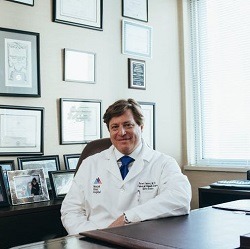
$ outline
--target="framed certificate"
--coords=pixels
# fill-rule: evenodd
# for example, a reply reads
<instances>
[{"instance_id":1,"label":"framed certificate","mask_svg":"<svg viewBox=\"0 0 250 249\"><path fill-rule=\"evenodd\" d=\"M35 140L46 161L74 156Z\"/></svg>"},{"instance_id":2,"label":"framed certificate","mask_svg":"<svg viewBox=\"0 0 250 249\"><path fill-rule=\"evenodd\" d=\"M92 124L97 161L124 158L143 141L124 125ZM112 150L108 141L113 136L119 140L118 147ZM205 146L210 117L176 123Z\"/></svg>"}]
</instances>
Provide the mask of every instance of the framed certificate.
<instances>
[{"instance_id":1,"label":"framed certificate","mask_svg":"<svg viewBox=\"0 0 250 249\"><path fill-rule=\"evenodd\" d=\"M138 20L146 22L148 22L148 0L123 0L122 5L122 16Z\"/></svg>"},{"instance_id":2,"label":"framed certificate","mask_svg":"<svg viewBox=\"0 0 250 249\"><path fill-rule=\"evenodd\" d=\"M34 0L8 0L6 1L14 2L27 5L32 6L34 6Z\"/></svg>"},{"instance_id":3,"label":"framed certificate","mask_svg":"<svg viewBox=\"0 0 250 249\"><path fill-rule=\"evenodd\" d=\"M54 14L54 21L60 23L72 25L80 27L93 29L98 30L103 30L102 25L103 0L53 0Z\"/></svg>"},{"instance_id":4,"label":"framed certificate","mask_svg":"<svg viewBox=\"0 0 250 249\"><path fill-rule=\"evenodd\" d=\"M61 121L60 125L61 129L60 130L60 140L61 144L84 144L97 139L101 138L101 100L94 100L74 99L70 99L60 98L60 111Z\"/></svg>"}]
</instances>

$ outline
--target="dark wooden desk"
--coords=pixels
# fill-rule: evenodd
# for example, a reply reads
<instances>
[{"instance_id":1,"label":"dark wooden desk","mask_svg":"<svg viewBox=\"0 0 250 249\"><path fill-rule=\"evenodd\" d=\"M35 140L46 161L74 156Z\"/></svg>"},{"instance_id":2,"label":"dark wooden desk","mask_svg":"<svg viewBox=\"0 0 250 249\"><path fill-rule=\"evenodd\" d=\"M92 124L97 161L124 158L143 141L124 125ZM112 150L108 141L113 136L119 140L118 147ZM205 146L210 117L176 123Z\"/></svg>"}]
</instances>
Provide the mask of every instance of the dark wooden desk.
<instances>
[{"instance_id":1,"label":"dark wooden desk","mask_svg":"<svg viewBox=\"0 0 250 249\"><path fill-rule=\"evenodd\" d=\"M67 234L65 230L62 225L60 217L61 217L60 211L61 205L61 201L52 201L41 202L37 203L6 207L0 209L0 248L2 249L24 244L65 236Z\"/></svg>"},{"instance_id":2,"label":"dark wooden desk","mask_svg":"<svg viewBox=\"0 0 250 249\"><path fill-rule=\"evenodd\" d=\"M199 193L199 208L210 206L217 204L242 199L250 199L250 191L248 190L236 190L224 189L220 189L212 188L208 186L204 186L206 187L201 187L198 189Z\"/></svg>"},{"instance_id":3,"label":"dark wooden desk","mask_svg":"<svg viewBox=\"0 0 250 249\"><path fill-rule=\"evenodd\" d=\"M96 234L106 242L102 242L93 238L87 239L86 237L82 239L78 236L66 237L59 239L42 242L35 244L27 245L18 248L38 249L46 249L44 248L57 249L61 248L68 249L78 249L83 248L90 249L119 248L145 248L186 249L227 249L240 248L240 236L250 233L250 215L235 212L216 209L209 207L191 211L190 215L166 218L162 219L143 222L122 227L96 230ZM112 242L114 244L104 244Z\"/></svg>"}]
</instances>

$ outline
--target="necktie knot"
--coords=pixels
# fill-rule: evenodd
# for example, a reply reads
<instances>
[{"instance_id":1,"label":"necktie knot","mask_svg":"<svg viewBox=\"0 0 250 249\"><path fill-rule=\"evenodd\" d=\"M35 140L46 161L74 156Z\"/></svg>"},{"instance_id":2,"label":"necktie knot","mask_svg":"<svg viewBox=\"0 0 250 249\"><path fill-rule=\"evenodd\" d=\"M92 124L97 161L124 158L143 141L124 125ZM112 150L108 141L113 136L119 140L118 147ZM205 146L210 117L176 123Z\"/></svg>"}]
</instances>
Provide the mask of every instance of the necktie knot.
<instances>
[{"instance_id":1,"label":"necktie knot","mask_svg":"<svg viewBox=\"0 0 250 249\"><path fill-rule=\"evenodd\" d=\"M120 161L122 162L122 166L120 168L121 174L123 179L125 178L128 172L128 166L132 161L133 163L134 159L128 156L124 156L122 157L121 157Z\"/></svg>"}]
</instances>

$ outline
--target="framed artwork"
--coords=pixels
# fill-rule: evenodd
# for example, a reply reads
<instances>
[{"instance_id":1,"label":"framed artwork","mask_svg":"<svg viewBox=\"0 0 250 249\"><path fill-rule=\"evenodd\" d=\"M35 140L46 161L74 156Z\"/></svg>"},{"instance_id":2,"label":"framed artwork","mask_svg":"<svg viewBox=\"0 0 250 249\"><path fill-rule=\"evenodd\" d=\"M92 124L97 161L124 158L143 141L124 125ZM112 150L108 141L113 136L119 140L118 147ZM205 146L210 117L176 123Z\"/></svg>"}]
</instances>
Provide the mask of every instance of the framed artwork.
<instances>
[{"instance_id":1,"label":"framed artwork","mask_svg":"<svg viewBox=\"0 0 250 249\"><path fill-rule=\"evenodd\" d=\"M29 154L39 155L43 154L43 115L44 109L39 107L12 106L0 105L0 155L31 155Z\"/></svg>"},{"instance_id":2,"label":"framed artwork","mask_svg":"<svg viewBox=\"0 0 250 249\"><path fill-rule=\"evenodd\" d=\"M14 160L1 160L0 163L0 165L2 169L3 174L3 178L5 186L6 191L8 195L10 194L9 189L9 184L7 175L7 171L11 171L15 169L14 162Z\"/></svg>"},{"instance_id":3,"label":"framed artwork","mask_svg":"<svg viewBox=\"0 0 250 249\"><path fill-rule=\"evenodd\" d=\"M4 181L4 177L2 168L0 165L0 207L7 206L9 206L9 200L7 194L5 185Z\"/></svg>"},{"instance_id":4,"label":"framed artwork","mask_svg":"<svg viewBox=\"0 0 250 249\"><path fill-rule=\"evenodd\" d=\"M128 54L130 55L143 57L150 58L152 57L152 28L149 26L143 25L138 23L132 22L125 20L123 20L122 25L122 53L124 54Z\"/></svg>"},{"instance_id":5,"label":"framed artwork","mask_svg":"<svg viewBox=\"0 0 250 249\"><path fill-rule=\"evenodd\" d=\"M63 154L65 165L65 169L70 170L76 169L77 164L81 154L65 154L64 156Z\"/></svg>"},{"instance_id":6,"label":"framed artwork","mask_svg":"<svg viewBox=\"0 0 250 249\"><path fill-rule=\"evenodd\" d=\"M54 16L54 21L60 23L72 25L80 27L92 29L97 30L103 30L102 24L103 6L103 0L53 0Z\"/></svg>"},{"instance_id":7,"label":"framed artwork","mask_svg":"<svg viewBox=\"0 0 250 249\"><path fill-rule=\"evenodd\" d=\"M92 83L96 83L95 70L96 58L96 54L91 52L78 51L78 50L65 49L64 52L64 80L67 81L79 82Z\"/></svg>"},{"instance_id":8,"label":"framed artwork","mask_svg":"<svg viewBox=\"0 0 250 249\"><path fill-rule=\"evenodd\" d=\"M122 3L122 16L138 20L146 22L148 22L148 0L123 0Z\"/></svg>"},{"instance_id":9,"label":"framed artwork","mask_svg":"<svg viewBox=\"0 0 250 249\"><path fill-rule=\"evenodd\" d=\"M52 188L52 192L54 199L61 199L65 197L65 196L68 192L72 184L72 181L74 177L75 171L76 170L61 170L59 171L51 171L49 172L49 176L51 183Z\"/></svg>"},{"instance_id":10,"label":"framed artwork","mask_svg":"<svg viewBox=\"0 0 250 249\"><path fill-rule=\"evenodd\" d=\"M18 168L21 170L34 169L38 169L42 168L44 170L44 174L47 184L48 189L51 190L50 179L49 181L49 176L48 172L51 171L55 171L60 170L59 156L57 155L50 155L50 156L30 157L22 157L17 158L18 164Z\"/></svg>"},{"instance_id":11,"label":"framed artwork","mask_svg":"<svg viewBox=\"0 0 250 249\"><path fill-rule=\"evenodd\" d=\"M17 205L37 202L46 201L50 200L49 196L45 177L44 172L44 170L40 168L40 169L19 170L11 171L7 171L10 188L11 200L13 205Z\"/></svg>"},{"instance_id":12,"label":"framed artwork","mask_svg":"<svg viewBox=\"0 0 250 249\"><path fill-rule=\"evenodd\" d=\"M147 144L152 148L155 149L155 103L151 102L139 102L140 106L141 106L144 117L144 125L142 133L142 137Z\"/></svg>"},{"instance_id":13,"label":"framed artwork","mask_svg":"<svg viewBox=\"0 0 250 249\"><path fill-rule=\"evenodd\" d=\"M93 140L101 138L101 132L102 134L101 125L101 100L91 100L75 99L71 99L61 98L60 101L60 144L84 144L89 142Z\"/></svg>"},{"instance_id":14,"label":"framed artwork","mask_svg":"<svg viewBox=\"0 0 250 249\"><path fill-rule=\"evenodd\" d=\"M27 5L32 6L34 6L34 0L8 0L6 1L14 2Z\"/></svg>"},{"instance_id":15,"label":"framed artwork","mask_svg":"<svg viewBox=\"0 0 250 249\"><path fill-rule=\"evenodd\" d=\"M128 62L128 79L129 88L146 90L146 62L142 60L130 59L129 57Z\"/></svg>"},{"instance_id":16,"label":"framed artwork","mask_svg":"<svg viewBox=\"0 0 250 249\"><path fill-rule=\"evenodd\" d=\"M40 97L40 40L39 42L40 37L39 33L30 32L12 29L0 28L0 96L33 97Z\"/></svg>"}]
</instances>

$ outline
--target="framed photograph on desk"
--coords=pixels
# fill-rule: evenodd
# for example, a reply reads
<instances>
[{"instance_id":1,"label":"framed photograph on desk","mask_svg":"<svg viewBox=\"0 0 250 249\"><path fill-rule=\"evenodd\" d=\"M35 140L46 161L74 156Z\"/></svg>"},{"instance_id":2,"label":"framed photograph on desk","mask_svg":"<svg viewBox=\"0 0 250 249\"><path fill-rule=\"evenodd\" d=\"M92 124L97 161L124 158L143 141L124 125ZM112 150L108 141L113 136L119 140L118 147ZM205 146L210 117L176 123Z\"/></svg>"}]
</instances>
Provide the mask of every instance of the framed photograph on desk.
<instances>
[{"instance_id":1,"label":"framed photograph on desk","mask_svg":"<svg viewBox=\"0 0 250 249\"><path fill-rule=\"evenodd\" d=\"M103 4L103 0L53 0L54 16L54 21L60 23L72 25L84 28L99 30L101 31L103 29L102 26Z\"/></svg>"},{"instance_id":2,"label":"framed photograph on desk","mask_svg":"<svg viewBox=\"0 0 250 249\"><path fill-rule=\"evenodd\" d=\"M19 170L13 171L9 171L7 172L9 181L10 189L12 204L15 205L45 201L46 201L50 200L49 196L45 177L44 172L44 170L40 168L40 169Z\"/></svg>"},{"instance_id":3,"label":"framed photograph on desk","mask_svg":"<svg viewBox=\"0 0 250 249\"><path fill-rule=\"evenodd\" d=\"M5 181L3 172L2 167L1 165L0 167L0 207L7 206L9 206L9 202L6 189L5 185L6 186L4 181Z\"/></svg>"},{"instance_id":4,"label":"framed photograph on desk","mask_svg":"<svg viewBox=\"0 0 250 249\"><path fill-rule=\"evenodd\" d=\"M15 169L14 164L14 160L1 160L0 163L0 165L2 169L3 174L3 178L7 194L9 195L10 194L9 189L9 184L7 175L7 171L11 171Z\"/></svg>"},{"instance_id":5,"label":"framed photograph on desk","mask_svg":"<svg viewBox=\"0 0 250 249\"><path fill-rule=\"evenodd\" d=\"M63 154L65 165L65 169L70 170L76 169L77 164L80 157L80 154L65 154L64 156Z\"/></svg>"},{"instance_id":6,"label":"framed photograph on desk","mask_svg":"<svg viewBox=\"0 0 250 249\"><path fill-rule=\"evenodd\" d=\"M0 95L5 96L28 97L40 97L40 48L39 33L30 32L26 31L9 29L4 28L0 28Z\"/></svg>"},{"instance_id":7,"label":"framed photograph on desk","mask_svg":"<svg viewBox=\"0 0 250 249\"><path fill-rule=\"evenodd\" d=\"M55 171L60 170L60 166L59 157L58 155L50 155L50 156L30 157L22 157L17 158L18 164L18 168L21 170L34 169L38 169L42 168L44 170L44 174L47 184L48 189L51 190L51 186L48 172L51 171Z\"/></svg>"},{"instance_id":8,"label":"framed photograph on desk","mask_svg":"<svg viewBox=\"0 0 250 249\"><path fill-rule=\"evenodd\" d=\"M43 154L43 113L44 109L39 107L12 106L0 105L0 155L28 155L32 154L35 155L39 155Z\"/></svg>"}]
</instances>

